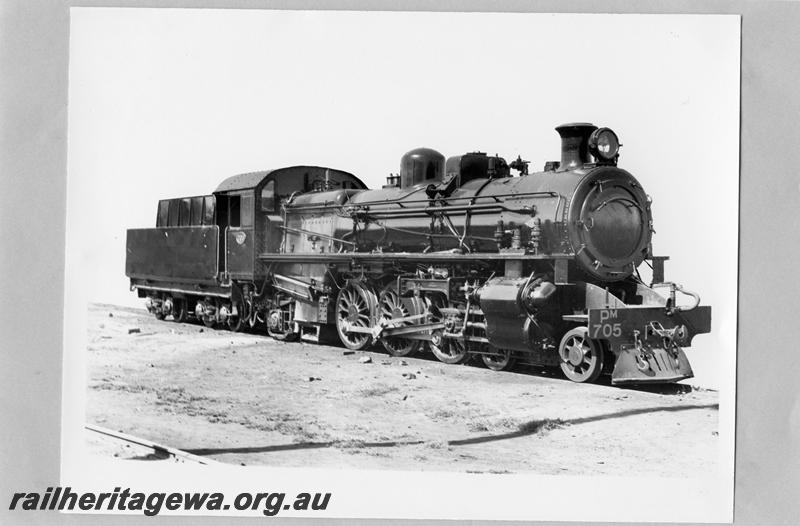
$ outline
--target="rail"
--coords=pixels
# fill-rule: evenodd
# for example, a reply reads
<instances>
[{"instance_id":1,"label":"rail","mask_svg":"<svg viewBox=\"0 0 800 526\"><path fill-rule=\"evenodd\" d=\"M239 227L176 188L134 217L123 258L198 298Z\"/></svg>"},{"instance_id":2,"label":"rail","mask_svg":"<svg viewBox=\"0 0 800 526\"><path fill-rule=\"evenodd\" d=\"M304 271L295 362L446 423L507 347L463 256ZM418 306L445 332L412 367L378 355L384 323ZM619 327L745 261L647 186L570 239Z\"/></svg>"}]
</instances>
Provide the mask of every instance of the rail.
<instances>
[{"instance_id":1,"label":"rail","mask_svg":"<svg viewBox=\"0 0 800 526\"><path fill-rule=\"evenodd\" d=\"M145 439L92 424L85 424L85 429L89 431L114 438L118 440L142 446L152 450L157 454L169 456L178 459L194 462L205 465L221 465L221 463L214 460L202 457L174 448L167 446Z\"/></svg>"}]
</instances>

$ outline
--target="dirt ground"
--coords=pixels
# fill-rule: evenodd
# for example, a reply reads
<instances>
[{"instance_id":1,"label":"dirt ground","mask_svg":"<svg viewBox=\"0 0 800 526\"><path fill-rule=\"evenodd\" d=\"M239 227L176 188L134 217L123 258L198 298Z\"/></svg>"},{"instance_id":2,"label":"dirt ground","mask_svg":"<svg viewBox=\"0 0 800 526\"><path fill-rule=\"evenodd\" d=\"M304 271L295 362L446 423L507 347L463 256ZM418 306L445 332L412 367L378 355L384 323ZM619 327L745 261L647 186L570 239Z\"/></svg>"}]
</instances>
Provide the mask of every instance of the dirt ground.
<instances>
[{"instance_id":1,"label":"dirt ground","mask_svg":"<svg viewBox=\"0 0 800 526\"><path fill-rule=\"evenodd\" d=\"M716 470L719 393L677 385L640 389L570 383L554 374L531 369L514 372L493 372L480 365L448 366L427 354L403 359L390 357L378 345L368 352L345 353L345 348L311 344L277 342L263 335L214 330L195 324L156 320L143 309L92 304L89 315L87 421L222 462L247 465L298 466L507 473L685 476ZM147 451L93 436L87 439L96 454L135 459L154 459Z\"/></svg>"}]
</instances>

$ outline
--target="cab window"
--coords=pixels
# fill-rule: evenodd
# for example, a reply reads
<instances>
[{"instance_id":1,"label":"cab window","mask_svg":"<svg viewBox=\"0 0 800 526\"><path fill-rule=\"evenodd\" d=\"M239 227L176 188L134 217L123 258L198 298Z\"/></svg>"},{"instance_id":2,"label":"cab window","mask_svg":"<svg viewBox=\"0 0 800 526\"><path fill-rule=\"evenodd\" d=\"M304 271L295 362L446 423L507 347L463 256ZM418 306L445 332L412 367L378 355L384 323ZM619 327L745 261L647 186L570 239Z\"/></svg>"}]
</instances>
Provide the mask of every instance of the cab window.
<instances>
[{"instance_id":1,"label":"cab window","mask_svg":"<svg viewBox=\"0 0 800 526\"><path fill-rule=\"evenodd\" d=\"M241 211L240 218L241 216L240 227L251 227L253 224L253 198L251 194L247 196L242 196L241 201Z\"/></svg>"},{"instance_id":2,"label":"cab window","mask_svg":"<svg viewBox=\"0 0 800 526\"><path fill-rule=\"evenodd\" d=\"M271 180L262 188L261 195L261 210L267 212L275 212L275 181Z\"/></svg>"}]
</instances>

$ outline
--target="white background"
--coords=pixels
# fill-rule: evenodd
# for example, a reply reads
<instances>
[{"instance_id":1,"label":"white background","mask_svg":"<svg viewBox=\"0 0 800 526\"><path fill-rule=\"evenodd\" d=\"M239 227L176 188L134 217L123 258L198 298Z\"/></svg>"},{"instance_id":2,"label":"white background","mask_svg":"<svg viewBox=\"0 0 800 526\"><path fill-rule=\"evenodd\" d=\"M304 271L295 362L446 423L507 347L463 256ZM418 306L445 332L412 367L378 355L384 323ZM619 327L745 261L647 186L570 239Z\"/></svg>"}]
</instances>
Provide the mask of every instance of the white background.
<instances>
[{"instance_id":1,"label":"white background","mask_svg":"<svg viewBox=\"0 0 800 526\"><path fill-rule=\"evenodd\" d=\"M237 173L298 163L328 165L354 172L373 188L398 169L401 153L418 146L434 147L448 156L478 149L513 159L519 153L537 168L560 157L556 124L583 120L616 129L623 144L620 166L632 172L654 199L655 253L670 256L666 277L697 291L713 309L713 334L698 337L689 353L699 384L721 388L721 423L731 450L721 453L728 464L732 462L733 387L735 356L739 90L739 17L696 16L362 13L73 9L70 60L69 160L67 209L65 390L82 389L80 336L70 337L69 330L84 317L74 309L89 300L138 305L124 278L125 228L153 226L158 198L210 193L224 177Z\"/></svg>"}]
</instances>

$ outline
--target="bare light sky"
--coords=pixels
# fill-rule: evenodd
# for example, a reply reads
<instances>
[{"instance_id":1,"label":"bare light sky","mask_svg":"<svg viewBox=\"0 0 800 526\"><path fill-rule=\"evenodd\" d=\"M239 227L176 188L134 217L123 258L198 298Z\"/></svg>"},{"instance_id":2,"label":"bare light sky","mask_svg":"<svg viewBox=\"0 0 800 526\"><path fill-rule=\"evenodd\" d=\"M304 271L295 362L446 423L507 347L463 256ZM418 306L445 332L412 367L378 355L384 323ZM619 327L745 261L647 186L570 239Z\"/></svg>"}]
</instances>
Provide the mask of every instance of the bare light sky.
<instances>
[{"instance_id":1,"label":"bare light sky","mask_svg":"<svg viewBox=\"0 0 800 526\"><path fill-rule=\"evenodd\" d=\"M553 128L564 122L583 121L614 128L623 143L620 165L634 174L654 200L655 253L670 256L666 277L700 293L705 304L713 305L713 334L698 337L688 355L702 385L719 386L718 360L735 352L738 205L739 17L688 15L581 15L258 11L228 10L72 9L70 57L67 280L84 300L141 306L124 277L126 228L154 226L157 199L210 193L221 180L233 174L300 163L325 165L352 171L372 187L380 187L389 172L397 172L402 153L418 146L433 147L448 156L478 149L513 159L520 153L536 171L559 156L559 139Z\"/></svg>"}]
</instances>

